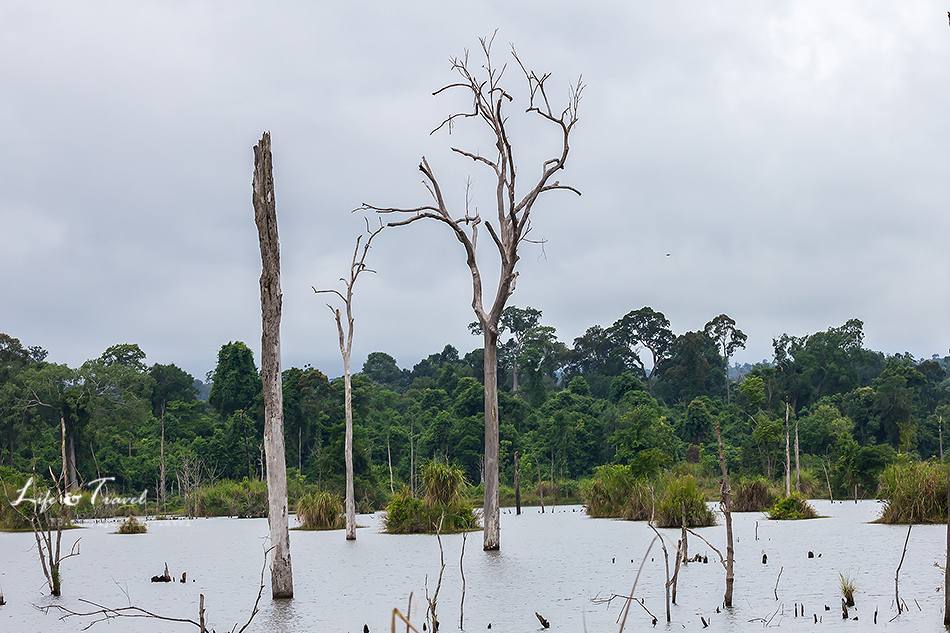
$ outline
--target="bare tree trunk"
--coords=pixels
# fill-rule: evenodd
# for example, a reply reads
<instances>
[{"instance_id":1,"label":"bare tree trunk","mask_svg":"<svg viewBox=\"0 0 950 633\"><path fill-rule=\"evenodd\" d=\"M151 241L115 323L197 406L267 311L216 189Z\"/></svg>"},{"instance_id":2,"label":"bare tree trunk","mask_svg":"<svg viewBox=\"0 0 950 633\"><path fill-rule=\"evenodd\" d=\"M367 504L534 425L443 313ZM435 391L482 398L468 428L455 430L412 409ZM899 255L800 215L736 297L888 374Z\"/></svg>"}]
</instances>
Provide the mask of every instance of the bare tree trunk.
<instances>
[{"instance_id":1,"label":"bare tree trunk","mask_svg":"<svg viewBox=\"0 0 950 633\"><path fill-rule=\"evenodd\" d=\"M76 461L74 434L71 432L67 434L67 443L68 457L67 461L68 465L68 477L67 490L74 490L79 487L78 478L78 473Z\"/></svg>"},{"instance_id":2,"label":"bare tree trunk","mask_svg":"<svg viewBox=\"0 0 950 633\"><path fill-rule=\"evenodd\" d=\"M517 393L519 390L518 362L516 358L512 364L512 393Z\"/></svg>"},{"instance_id":3,"label":"bare tree trunk","mask_svg":"<svg viewBox=\"0 0 950 633\"><path fill-rule=\"evenodd\" d=\"M356 540L356 517L354 483L353 452L352 390L349 353L347 353L344 362L345 434L345 458L346 480L345 502L346 524L346 540Z\"/></svg>"},{"instance_id":4,"label":"bare tree trunk","mask_svg":"<svg viewBox=\"0 0 950 633\"><path fill-rule=\"evenodd\" d=\"M391 493L394 493L394 482L392 462L391 454L390 437L387 433L387 456L388 462L390 483Z\"/></svg>"},{"instance_id":5,"label":"bare tree trunk","mask_svg":"<svg viewBox=\"0 0 950 633\"><path fill-rule=\"evenodd\" d=\"M493 37L479 39L485 59L479 68L470 67L468 54L452 60L452 69L460 78L433 93L459 89L470 91L474 101L475 113L452 113L432 132L449 127L460 117L470 117L487 125L497 154L490 158L456 147L451 150L459 155L489 168L495 175L495 219L482 218L466 196L464 209L451 208L436 175L424 155L419 165L431 200L425 204L406 207L390 207L362 204L357 210L402 217L388 223L390 227L405 226L421 220L437 221L448 227L465 252L472 283L472 307L484 336L485 439L484 472L484 550L496 550L500 548L498 399L497 392L497 341L499 320L515 287L518 275L519 247L531 229L531 210L543 193L558 191L580 195L580 191L555 179L555 174L564 169L570 150L569 140L571 132L578 119L578 109L583 86L580 80L569 89L567 105L562 109L552 107L543 84L550 76L549 72L540 74L525 67L512 47L511 56L526 78L529 98L524 111L553 125L561 142L561 153L542 162L540 176L521 192L516 185L516 166L507 127L508 119L503 110L514 97L499 84L505 72L494 64L491 54ZM482 279L476 251L478 232L485 229L499 255L499 279L490 302L484 302Z\"/></svg>"},{"instance_id":6,"label":"bare tree trunk","mask_svg":"<svg viewBox=\"0 0 950 633\"><path fill-rule=\"evenodd\" d=\"M944 623L945 627L950 627L950 468L948 468L947 493L947 505L948 509L947 520L947 530L946 553L945 568L944 591L945 604Z\"/></svg>"},{"instance_id":7,"label":"bare tree trunk","mask_svg":"<svg viewBox=\"0 0 950 633\"><path fill-rule=\"evenodd\" d=\"M166 494L166 475L165 448L165 417L166 403L162 402L162 407L160 421L160 431L161 429L160 444L159 485L159 501L163 510L165 506Z\"/></svg>"},{"instance_id":8,"label":"bare tree trunk","mask_svg":"<svg viewBox=\"0 0 950 633\"><path fill-rule=\"evenodd\" d=\"M288 509L280 357L280 326L282 303L280 283L280 257L273 175L270 134L266 131L254 149L255 160L253 183L253 202L259 237L262 265L260 282L262 317L262 377L264 401L264 441L267 466L267 475L270 539L274 549L271 567L272 581L272 598L293 598L293 583L288 524Z\"/></svg>"},{"instance_id":9,"label":"bare tree trunk","mask_svg":"<svg viewBox=\"0 0 950 633\"><path fill-rule=\"evenodd\" d=\"M521 515L521 500L520 477L520 471L519 452L514 450L514 490L516 509L516 514Z\"/></svg>"},{"instance_id":10,"label":"bare tree trunk","mask_svg":"<svg viewBox=\"0 0 950 633\"><path fill-rule=\"evenodd\" d=\"M484 503L483 507L484 537L483 549L487 551L498 550L500 545L499 478L498 458L499 454L499 428L497 382L497 334L492 327L484 327L484 378L485 442Z\"/></svg>"},{"instance_id":11,"label":"bare tree trunk","mask_svg":"<svg viewBox=\"0 0 950 633\"><path fill-rule=\"evenodd\" d=\"M732 518L731 514L732 506L731 490L728 469L719 424L717 423L715 428L718 447L718 453L722 477L722 506L727 536L727 542L725 568L725 583L724 606L728 608L732 608L734 579L734 552Z\"/></svg>"},{"instance_id":12,"label":"bare tree trunk","mask_svg":"<svg viewBox=\"0 0 950 633\"><path fill-rule=\"evenodd\" d=\"M832 503L834 501L832 485L831 484L829 474L824 460L822 460L822 467L825 475L827 487L828 487L829 497Z\"/></svg>"},{"instance_id":13,"label":"bare tree trunk","mask_svg":"<svg viewBox=\"0 0 950 633\"><path fill-rule=\"evenodd\" d=\"M795 462L796 491L801 493L800 480L800 463L799 440L799 423L796 418L794 442Z\"/></svg>"},{"instance_id":14,"label":"bare tree trunk","mask_svg":"<svg viewBox=\"0 0 950 633\"><path fill-rule=\"evenodd\" d=\"M789 417L790 407L788 402L786 402L785 429L785 482L786 496L790 496L791 492L791 476L790 453L790 440Z\"/></svg>"},{"instance_id":15,"label":"bare tree trunk","mask_svg":"<svg viewBox=\"0 0 950 633\"><path fill-rule=\"evenodd\" d=\"M944 457L942 435L943 422L943 418L941 415L939 418L939 457L942 462ZM11 449L12 451L12 444Z\"/></svg>"}]
</instances>

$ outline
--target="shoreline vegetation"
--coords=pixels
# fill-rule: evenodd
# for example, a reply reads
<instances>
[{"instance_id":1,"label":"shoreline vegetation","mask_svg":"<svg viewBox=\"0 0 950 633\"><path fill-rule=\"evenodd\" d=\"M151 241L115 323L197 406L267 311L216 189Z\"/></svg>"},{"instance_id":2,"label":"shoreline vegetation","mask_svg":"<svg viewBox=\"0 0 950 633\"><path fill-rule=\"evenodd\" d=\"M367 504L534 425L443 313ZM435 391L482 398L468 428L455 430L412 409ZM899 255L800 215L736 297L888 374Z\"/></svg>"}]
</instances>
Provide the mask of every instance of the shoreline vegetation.
<instances>
[{"instance_id":1,"label":"shoreline vegetation","mask_svg":"<svg viewBox=\"0 0 950 633\"><path fill-rule=\"evenodd\" d=\"M609 326L593 326L569 345L561 342L536 308L508 307L505 320L506 347L498 365L500 425L500 502L514 507L517 478L522 505L586 504L591 515L644 520L656 508L658 521L670 522L662 497L675 476L694 498L693 484L706 502L720 500L720 471L713 428L720 427L731 480L734 511L767 512L792 491L807 499L881 498L887 502L882 523L944 522L946 509L943 455L944 423L950 420L950 357L923 359L875 352L863 346L863 324L856 319L806 336L782 336L775 340L775 359L753 365L728 366L713 328L679 334L672 332L664 315L648 306L628 313ZM263 413L260 374L250 347L237 341L222 345L208 383L200 381L173 364L145 365L145 352L133 343L118 344L76 368L47 361L45 350L0 333L0 480L5 498L12 500L32 473L37 489L45 487L43 473L65 471L70 492L102 475L114 478L102 490L118 499L133 499L147 489L147 504L93 505L84 497L72 512L77 519L141 516L262 517L268 515L262 444ZM476 509L483 502L483 390L480 349L464 355L450 345L405 370L384 352L372 352L352 378L354 492L358 512L415 508L410 514L424 513L424 465L437 461L459 469L466 483L458 489L459 501ZM289 508L317 490L344 496L344 383L308 366L282 372ZM651 331L660 339L650 372L638 362L636 339ZM29 528L10 504L0 504L0 530Z\"/></svg>"},{"instance_id":2,"label":"shoreline vegetation","mask_svg":"<svg viewBox=\"0 0 950 633\"><path fill-rule=\"evenodd\" d=\"M653 513L657 527L680 527L685 515L687 528L715 525L715 517L706 505L719 502L718 480L695 464L681 463L655 479L635 476L629 465L611 464L599 466L591 477L580 480L541 481L520 490L522 507L548 507L580 504L591 518L610 518L647 522ZM400 486L378 506L361 504L360 512L393 512L392 533L433 533L443 510L446 514L443 533L478 529L475 513L482 496L481 486L468 484L460 468L434 460L422 467L420 489L415 496L407 485ZM187 496L169 498L164 505L152 500L143 505L92 506L89 492L82 492L80 502L70 511L71 521L64 529L81 528L83 522L143 517L149 520L170 520L190 518L265 518L267 514L266 484L262 481L245 479L240 481L223 480L200 487ZM877 496L859 498L883 501L882 514L874 522L885 524L945 524L947 513L947 465L935 460L921 461L906 460L888 465L881 473ZM802 473L803 492L785 496L781 481L771 481L762 476L738 477L733 485L733 512L761 512L773 520L794 520L820 518L808 500L828 499L812 474ZM291 505L300 524L292 529L303 531L343 529L342 495L302 482L298 478L290 488ZM8 503L0 504L0 532L28 532L32 530L26 518ZM0 466L0 488L7 499L12 499L29 476ZM501 490L501 507L515 508L514 489L504 485ZM434 486L430 494L425 481Z\"/></svg>"}]
</instances>

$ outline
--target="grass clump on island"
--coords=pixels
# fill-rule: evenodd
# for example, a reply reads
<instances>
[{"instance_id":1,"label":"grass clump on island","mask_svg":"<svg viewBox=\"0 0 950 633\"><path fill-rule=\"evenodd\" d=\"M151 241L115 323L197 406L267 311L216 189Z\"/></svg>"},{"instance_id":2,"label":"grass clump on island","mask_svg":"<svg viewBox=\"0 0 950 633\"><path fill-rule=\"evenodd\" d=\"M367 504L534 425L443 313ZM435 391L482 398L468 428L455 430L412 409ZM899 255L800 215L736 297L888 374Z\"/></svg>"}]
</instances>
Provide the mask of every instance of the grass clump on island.
<instances>
[{"instance_id":1,"label":"grass clump on island","mask_svg":"<svg viewBox=\"0 0 950 633\"><path fill-rule=\"evenodd\" d=\"M147 533L147 526L144 522L140 521L134 516L129 516L119 527L116 533L125 535L132 534L142 534Z\"/></svg>"},{"instance_id":2,"label":"grass clump on island","mask_svg":"<svg viewBox=\"0 0 950 633\"><path fill-rule=\"evenodd\" d=\"M803 497L797 493L792 494L780 499L774 503L768 511L768 517L772 520L798 520L813 519L819 517L813 506Z\"/></svg>"},{"instance_id":3,"label":"grass clump on island","mask_svg":"<svg viewBox=\"0 0 950 633\"><path fill-rule=\"evenodd\" d=\"M208 485L203 486L194 493L193 508L193 516L204 517L218 517L259 518L266 517L268 512L267 486L265 481L245 479L241 481L224 480Z\"/></svg>"},{"instance_id":4,"label":"grass clump on island","mask_svg":"<svg viewBox=\"0 0 950 633\"><path fill-rule=\"evenodd\" d=\"M422 468L422 478L424 493L422 497L414 495L408 487L404 487L393 495L386 507L385 527L387 532L396 534L433 533L440 531L444 533L459 532L477 529L479 526L471 504L463 499L462 492L466 485L463 471L458 467L437 461L430 461Z\"/></svg>"},{"instance_id":5,"label":"grass clump on island","mask_svg":"<svg viewBox=\"0 0 950 633\"><path fill-rule=\"evenodd\" d=\"M879 481L879 496L884 502L884 508L878 522L888 524L933 523L944 523L947 519L947 466L935 461L890 464L882 471Z\"/></svg>"},{"instance_id":6,"label":"grass clump on island","mask_svg":"<svg viewBox=\"0 0 950 633\"><path fill-rule=\"evenodd\" d=\"M777 497L769 480L764 477L757 477L739 478L732 487L733 501L732 512L759 512L768 510L775 502Z\"/></svg>"},{"instance_id":7,"label":"grass clump on island","mask_svg":"<svg viewBox=\"0 0 950 633\"><path fill-rule=\"evenodd\" d=\"M582 483L581 492L590 516L600 518L618 518L637 521L653 519L658 527L702 527L715 525L715 516L708 506L696 479L690 474L668 476L652 482L635 476L630 466L614 464L597 467L592 478Z\"/></svg>"},{"instance_id":8,"label":"grass clump on island","mask_svg":"<svg viewBox=\"0 0 950 633\"><path fill-rule=\"evenodd\" d=\"M343 501L336 495L326 490L317 490L300 498L296 507L296 514L301 526L295 529L306 530L332 530L344 528L345 520L343 510Z\"/></svg>"}]
</instances>

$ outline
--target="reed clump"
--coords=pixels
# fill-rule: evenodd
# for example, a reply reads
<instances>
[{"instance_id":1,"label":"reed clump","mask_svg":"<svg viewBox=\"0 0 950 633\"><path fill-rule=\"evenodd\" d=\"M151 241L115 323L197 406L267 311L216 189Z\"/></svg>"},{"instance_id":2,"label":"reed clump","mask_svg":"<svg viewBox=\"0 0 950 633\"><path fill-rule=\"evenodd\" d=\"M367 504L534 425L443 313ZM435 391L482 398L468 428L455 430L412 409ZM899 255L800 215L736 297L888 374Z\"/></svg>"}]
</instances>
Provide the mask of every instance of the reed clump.
<instances>
[{"instance_id":1,"label":"reed clump","mask_svg":"<svg viewBox=\"0 0 950 633\"><path fill-rule=\"evenodd\" d=\"M585 504L589 516L599 518L622 518L630 520L645 520L649 518L652 505L652 494L648 485L633 475L631 467L627 465L609 464L596 467L593 477L583 482L580 487L581 497Z\"/></svg>"},{"instance_id":2,"label":"reed clump","mask_svg":"<svg viewBox=\"0 0 950 633\"><path fill-rule=\"evenodd\" d=\"M661 490L656 503L654 522L659 527L679 527L684 525L688 528L705 527L715 525L715 515L709 508L696 480L692 475L681 475L671 477L661 482Z\"/></svg>"},{"instance_id":3,"label":"reed clump","mask_svg":"<svg viewBox=\"0 0 950 633\"><path fill-rule=\"evenodd\" d=\"M338 496L324 490L316 490L301 497L298 501L296 507L296 514L301 526L297 529L306 530L328 530L341 529L345 524L345 518L343 512L343 502Z\"/></svg>"},{"instance_id":4,"label":"reed clump","mask_svg":"<svg viewBox=\"0 0 950 633\"><path fill-rule=\"evenodd\" d=\"M857 588L855 580L849 575L839 573L839 579L840 589L847 606L851 607L855 606L854 595Z\"/></svg>"},{"instance_id":5,"label":"reed clump","mask_svg":"<svg viewBox=\"0 0 950 633\"><path fill-rule=\"evenodd\" d=\"M732 511L737 512L758 512L765 511L773 505L777 497L770 481L764 477L739 478L733 486L733 500Z\"/></svg>"},{"instance_id":6,"label":"reed clump","mask_svg":"<svg viewBox=\"0 0 950 633\"><path fill-rule=\"evenodd\" d=\"M387 532L399 534L443 532L448 533L478 529L478 522L471 504L465 500L462 493L467 484L462 470L455 466L437 461L431 461L424 466L422 472L423 496L414 495L408 487L404 487L393 495L386 507L385 527Z\"/></svg>"},{"instance_id":7,"label":"reed clump","mask_svg":"<svg viewBox=\"0 0 950 633\"><path fill-rule=\"evenodd\" d=\"M882 472L879 479L879 496L884 502L884 508L878 522L889 524L933 523L944 523L947 519L947 467L939 462L928 461L924 462L898 463L889 465Z\"/></svg>"},{"instance_id":8,"label":"reed clump","mask_svg":"<svg viewBox=\"0 0 950 633\"><path fill-rule=\"evenodd\" d=\"M776 520L798 520L813 519L819 517L813 506L803 497L797 493L792 494L776 501L768 511L769 519Z\"/></svg>"}]
</instances>

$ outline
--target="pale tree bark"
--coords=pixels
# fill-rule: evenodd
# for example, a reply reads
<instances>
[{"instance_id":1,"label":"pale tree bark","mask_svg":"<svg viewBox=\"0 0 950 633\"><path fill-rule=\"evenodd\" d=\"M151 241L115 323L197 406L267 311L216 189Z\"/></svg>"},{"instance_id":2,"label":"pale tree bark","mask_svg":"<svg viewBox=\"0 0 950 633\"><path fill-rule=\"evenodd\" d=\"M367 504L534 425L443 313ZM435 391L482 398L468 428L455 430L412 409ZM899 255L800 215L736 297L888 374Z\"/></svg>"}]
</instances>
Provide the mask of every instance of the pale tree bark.
<instances>
[{"instance_id":1,"label":"pale tree bark","mask_svg":"<svg viewBox=\"0 0 950 633\"><path fill-rule=\"evenodd\" d=\"M732 607L734 580L734 547L732 517L732 496L727 463L719 424L717 423L715 428L722 479L721 488L722 498L721 502L726 530L727 542L725 564L725 581L724 606L728 608Z\"/></svg>"},{"instance_id":2,"label":"pale tree bark","mask_svg":"<svg viewBox=\"0 0 950 633\"><path fill-rule=\"evenodd\" d=\"M948 510L947 519L947 532L946 551L944 589L945 606L944 619L944 625L950 629L950 468L948 468L947 493L947 506Z\"/></svg>"},{"instance_id":3,"label":"pale tree bark","mask_svg":"<svg viewBox=\"0 0 950 633\"><path fill-rule=\"evenodd\" d=\"M458 80L437 90L434 94L461 88L471 100L472 110L451 114L432 132L452 127L457 120L472 118L487 127L495 152L488 156L456 147L452 151L490 170L495 183L492 203L498 216L493 220L483 219L477 209L473 211L467 188L463 208L459 209L448 202L438 179L426 158L422 158L419 168L431 199L416 207L384 207L364 203L357 210L406 216L391 222L387 226L405 226L420 220L432 220L446 225L463 248L472 281L472 306L484 338L485 425L484 486L484 550L497 550L500 546L499 513L499 455L497 373L497 348L500 317L515 289L518 274L519 248L523 242L530 242L531 214L535 204L542 194L559 190L580 193L576 188L560 184L553 176L565 168L570 149L569 138L575 124L583 86L580 80L570 88L566 107L558 111L552 108L545 83L551 75L528 71L512 48L511 56L526 78L529 96L524 113L538 117L556 130L560 147L556 154L542 163L539 176L522 189L516 178L516 163L508 128L508 115L504 110L515 99L501 84L506 65L495 66L491 52L493 37L480 39L483 62L471 66L467 55L452 60L451 70L458 75ZM483 225L499 255L499 277L493 296L485 301L482 278L476 255L478 230Z\"/></svg>"},{"instance_id":4,"label":"pale tree bark","mask_svg":"<svg viewBox=\"0 0 950 633\"><path fill-rule=\"evenodd\" d=\"M166 496L166 479L165 442L165 421L166 403L163 401L160 420L160 451L159 474L159 501L164 511Z\"/></svg>"},{"instance_id":5,"label":"pale tree bark","mask_svg":"<svg viewBox=\"0 0 950 633\"><path fill-rule=\"evenodd\" d=\"M280 355L280 325L282 305L282 296L280 284L280 257L272 163L270 134L266 131L254 149L253 201L262 261L262 273L260 279L262 322L262 378L264 402L264 442L268 496L268 521L273 555L271 567L272 597L278 599L293 598L293 581L289 539L288 510Z\"/></svg>"},{"instance_id":6,"label":"pale tree bark","mask_svg":"<svg viewBox=\"0 0 950 633\"><path fill-rule=\"evenodd\" d=\"M383 229L382 225L377 229L370 232L368 222L365 244L362 235L358 236L351 260L348 276L343 279L345 291L312 289L318 294L333 294L343 302L344 310L328 305L336 323L339 347L343 363L345 430L345 507L346 523L345 536L346 540L356 540L356 510L354 484L352 390L351 356L354 333L353 293L357 281L361 272L376 272L366 267L365 261L373 240Z\"/></svg>"},{"instance_id":7,"label":"pale tree bark","mask_svg":"<svg viewBox=\"0 0 950 633\"><path fill-rule=\"evenodd\" d=\"M799 423L796 417L794 441L795 463L795 475L796 481L795 486L797 492L801 492L800 479L800 462L799 439Z\"/></svg>"},{"instance_id":8,"label":"pale tree bark","mask_svg":"<svg viewBox=\"0 0 950 633\"><path fill-rule=\"evenodd\" d=\"M521 515L521 500L520 477L520 470L519 451L515 450L513 455L514 459L514 469L513 480L516 509L516 514Z\"/></svg>"},{"instance_id":9,"label":"pale tree bark","mask_svg":"<svg viewBox=\"0 0 950 633\"><path fill-rule=\"evenodd\" d=\"M786 496L790 496L791 492L791 474L790 451L790 436L789 421L790 407L788 402L786 402L785 427L785 482Z\"/></svg>"}]
</instances>

